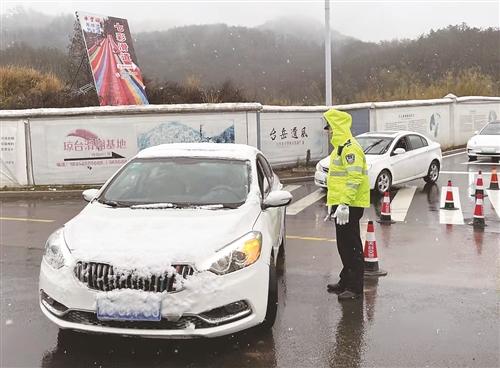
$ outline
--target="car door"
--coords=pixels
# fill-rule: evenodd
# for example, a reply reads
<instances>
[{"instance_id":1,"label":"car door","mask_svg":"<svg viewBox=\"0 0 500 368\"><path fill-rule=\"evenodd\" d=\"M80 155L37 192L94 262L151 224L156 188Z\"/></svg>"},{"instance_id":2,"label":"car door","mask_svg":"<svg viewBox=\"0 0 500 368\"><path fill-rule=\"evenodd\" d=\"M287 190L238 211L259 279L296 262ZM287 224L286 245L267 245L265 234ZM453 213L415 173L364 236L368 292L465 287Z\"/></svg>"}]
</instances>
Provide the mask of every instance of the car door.
<instances>
[{"instance_id":1,"label":"car door","mask_svg":"<svg viewBox=\"0 0 500 368\"><path fill-rule=\"evenodd\" d=\"M390 163L393 173L393 183L403 181L412 176L414 169L410 166L412 166L410 158L411 158L411 149L406 135L396 140L396 142L391 150L390 157ZM402 154L397 155L393 152L398 148L403 148L406 152Z\"/></svg>"},{"instance_id":2,"label":"car door","mask_svg":"<svg viewBox=\"0 0 500 368\"><path fill-rule=\"evenodd\" d=\"M421 177L426 175L432 158L429 157L429 148L426 140L420 136L415 134L409 134L408 138L411 148L411 157L412 167L414 168L412 176L416 176Z\"/></svg>"},{"instance_id":3,"label":"car door","mask_svg":"<svg viewBox=\"0 0 500 368\"><path fill-rule=\"evenodd\" d=\"M280 190L276 187L280 184L275 181L274 174L271 167L263 155L257 155L257 171L259 179L259 186L261 190L262 200L266 198L272 190ZM271 244L277 249L279 246L283 216L283 207L276 207L272 208L268 208L262 211L266 224L269 230L269 235L271 238Z\"/></svg>"}]
</instances>

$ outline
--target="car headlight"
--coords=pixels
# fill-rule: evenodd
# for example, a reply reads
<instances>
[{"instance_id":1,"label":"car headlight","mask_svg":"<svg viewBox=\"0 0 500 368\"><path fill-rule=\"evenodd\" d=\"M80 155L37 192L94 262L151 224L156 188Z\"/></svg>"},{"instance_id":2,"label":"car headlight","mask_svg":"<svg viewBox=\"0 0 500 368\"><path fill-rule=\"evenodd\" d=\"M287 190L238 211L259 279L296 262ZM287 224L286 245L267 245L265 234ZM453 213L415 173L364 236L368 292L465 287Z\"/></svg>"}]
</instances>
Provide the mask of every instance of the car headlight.
<instances>
[{"instance_id":1,"label":"car headlight","mask_svg":"<svg viewBox=\"0 0 500 368\"><path fill-rule=\"evenodd\" d=\"M210 271L218 275L224 275L247 267L255 263L259 259L262 246L262 236L260 232L253 231L225 246L203 264L202 268Z\"/></svg>"},{"instance_id":2,"label":"car headlight","mask_svg":"<svg viewBox=\"0 0 500 368\"><path fill-rule=\"evenodd\" d=\"M51 267L55 269L59 269L64 266L65 262L65 258L63 252L63 248L66 247L63 234L63 230L64 229L60 228L50 235L45 245L44 259Z\"/></svg>"}]
</instances>

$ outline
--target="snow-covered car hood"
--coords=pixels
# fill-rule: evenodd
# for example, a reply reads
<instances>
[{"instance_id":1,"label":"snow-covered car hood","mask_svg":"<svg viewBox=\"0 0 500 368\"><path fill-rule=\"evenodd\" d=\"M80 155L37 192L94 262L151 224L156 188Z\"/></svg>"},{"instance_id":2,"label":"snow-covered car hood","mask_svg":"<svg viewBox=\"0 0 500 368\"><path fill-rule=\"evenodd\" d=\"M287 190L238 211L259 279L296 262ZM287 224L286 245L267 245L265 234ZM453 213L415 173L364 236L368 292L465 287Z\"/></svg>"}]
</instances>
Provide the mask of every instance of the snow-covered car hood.
<instances>
[{"instance_id":1,"label":"snow-covered car hood","mask_svg":"<svg viewBox=\"0 0 500 368\"><path fill-rule=\"evenodd\" d=\"M500 136L496 135L476 135L469 139L468 145L477 146L500 146Z\"/></svg>"},{"instance_id":2,"label":"snow-covered car hood","mask_svg":"<svg viewBox=\"0 0 500 368\"><path fill-rule=\"evenodd\" d=\"M260 213L260 204L256 201L248 201L237 209L204 210L200 209L145 209L113 208L97 203L89 204L83 211L64 226L64 238L75 260L104 262L123 267L144 266L153 266L162 263L167 266L174 262L196 263L202 261L221 248L252 230L253 225Z\"/></svg>"}]
</instances>

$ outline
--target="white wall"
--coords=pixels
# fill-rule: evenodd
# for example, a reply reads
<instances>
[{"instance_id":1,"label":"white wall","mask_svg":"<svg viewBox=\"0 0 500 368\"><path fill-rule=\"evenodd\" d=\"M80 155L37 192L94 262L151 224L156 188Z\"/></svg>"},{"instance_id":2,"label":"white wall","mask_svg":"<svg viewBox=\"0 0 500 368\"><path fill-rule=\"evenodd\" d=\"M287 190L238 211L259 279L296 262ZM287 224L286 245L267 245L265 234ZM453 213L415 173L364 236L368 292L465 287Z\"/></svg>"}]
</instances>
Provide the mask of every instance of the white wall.
<instances>
[{"instance_id":1,"label":"white wall","mask_svg":"<svg viewBox=\"0 0 500 368\"><path fill-rule=\"evenodd\" d=\"M271 164L276 165L291 164L306 160L307 151L310 150L310 160L319 160L328 155L328 135L327 131L323 130L322 112L262 112L260 115L260 149L268 158Z\"/></svg>"},{"instance_id":2,"label":"white wall","mask_svg":"<svg viewBox=\"0 0 500 368\"><path fill-rule=\"evenodd\" d=\"M450 132L450 103L442 104L423 106L384 107L374 109L374 121L371 130L382 131L394 131L405 130L414 131L422 134L435 141L440 142L443 148L454 146Z\"/></svg>"},{"instance_id":3,"label":"white wall","mask_svg":"<svg viewBox=\"0 0 500 368\"><path fill-rule=\"evenodd\" d=\"M465 142L473 135L475 131L479 130L489 121L496 120L500 120L500 102L465 100L467 101L459 101L455 106L454 118L455 122L454 126L455 126L454 137L455 142Z\"/></svg>"},{"instance_id":4,"label":"white wall","mask_svg":"<svg viewBox=\"0 0 500 368\"><path fill-rule=\"evenodd\" d=\"M0 188L6 186L10 187L17 186L27 185L26 145L25 134L25 125L23 119L10 119L6 120L2 120L0 126Z\"/></svg>"},{"instance_id":5,"label":"white wall","mask_svg":"<svg viewBox=\"0 0 500 368\"><path fill-rule=\"evenodd\" d=\"M328 106L266 106L256 103L232 103L226 104L197 104L93 107L64 109L7 110L0 111L0 152L0 186L20 186L30 184L96 184L104 182L114 171L141 149L150 145L173 142L200 141L200 126L204 137L228 137L228 128L234 127L234 142L252 145L261 148L273 165L289 165L304 160L309 149L312 162L328 155L328 136L323 129L322 113L328 110ZM441 143L444 149L465 144L470 137L490 120L500 118L500 97L453 97L441 99L352 104L333 107L352 113L360 129L373 130L412 130L420 132Z\"/></svg>"},{"instance_id":6,"label":"white wall","mask_svg":"<svg viewBox=\"0 0 500 368\"><path fill-rule=\"evenodd\" d=\"M247 129L247 112L223 112L221 113L199 113L131 115L112 115L102 116L94 115L56 118L52 117L30 119L33 160L34 183L39 185L48 184L87 184L102 183L129 159L142 149L164 143L201 141L200 129L205 140L209 137L219 137L224 132L234 130L233 139L229 139L229 143L249 143L250 138L254 139L255 133Z\"/></svg>"}]
</instances>

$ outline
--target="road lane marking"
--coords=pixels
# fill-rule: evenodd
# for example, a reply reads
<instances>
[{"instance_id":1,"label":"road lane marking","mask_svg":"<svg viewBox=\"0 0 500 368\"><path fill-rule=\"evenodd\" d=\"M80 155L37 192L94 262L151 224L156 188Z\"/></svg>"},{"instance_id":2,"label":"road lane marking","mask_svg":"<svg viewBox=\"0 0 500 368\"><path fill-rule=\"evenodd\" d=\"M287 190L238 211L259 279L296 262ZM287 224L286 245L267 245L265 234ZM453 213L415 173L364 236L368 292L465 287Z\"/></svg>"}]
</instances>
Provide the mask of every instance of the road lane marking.
<instances>
[{"instance_id":1,"label":"road lane marking","mask_svg":"<svg viewBox=\"0 0 500 368\"><path fill-rule=\"evenodd\" d=\"M500 217L500 191L496 190L486 190L489 200L494 208L495 211L498 217Z\"/></svg>"},{"instance_id":2,"label":"road lane marking","mask_svg":"<svg viewBox=\"0 0 500 368\"><path fill-rule=\"evenodd\" d=\"M289 239L296 240L300 240L319 241L323 241L332 242L336 242L336 239L327 238L311 237L307 237L295 236L287 235L286 238Z\"/></svg>"},{"instance_id":3,"label":"road lane marking","mask_svg":"<svg viewBox=\"0 0 500 368\"><path fill-rule=\"evenodd\" d=\"M287 185L282 189L285 191L291 192L301 187L301 185Z\"/></svg>"},{"instance_id":4,"label":"road lane marking","mask_svg":"<svg viewBox=\"0 0 500 368\"><path fill-rule=\"evenodd\" d=\"M500 164L500 163L490 162L481 162L474 161L470 162L464 162L460 164L465 165L490 165L499 166Z\"/></svg>"},{"instance_id":5,"label":"road lane marking","mask_svg":"<svg viewBox=\"0 0 500 368\"><path fill-rule=\"evenodd\" d=\"M408 210L411 204L414 195L416 190L416 186L410 186L402 188L398 191L391 203L391 214L392 220L400 222L404 221Z\"/></svg>"},{"instance_id":6,"label":"road lane marking","mask_svg":"<svg viewBox=\"0 0 500 368\"><path fill-rule=\"evenodd\" d=\"M463 151L462 152L454 153L455 154L443 155L442 157L443 159L456 156L459 155L465 154L467 152Z\"/></svg>"},{"instance_id":7,"label":"road lane marking","mask_svg":"<svg viewBox=\"0 0 500 368\"><path fill-rule=\"evenodd\" d=\"M287 215L296 215L307 207L326 196L326 192L322 189L319 189L315 191L288 206L286 212Z\"/></svg>"},{"instance_id":8,"label":"road lane marking","mask_svg":"<svg viewBox=\"0 0 500 368\"><path fill-rule=\"evenodd\" d=\"M459 189L458 187L452 187L453 198L455 207L459 210L447 210L441 209L445 206L445 202L447 190L448 186L443 186L441 190L440 208L439 217L440 224L464 225L464 220L460 202Z\"/></svg>"},{"instance_id":9,"label":"road lane marking","mask_svg":"<svg viewBox=\"0 0 500 368\"><path fill-rule=\"evenodd\" d=\"M462 171L442 171L439 173L444 174L454 174L467 175L472 174L477 175L478 173L479 172L469 171L468 172ZM491 175L491 172L483 172L482 170L482 174L485 175Z\"/></svg>"},{"instance_id":10,"label":"road lane marking","mask_svg":"<svg viewBox=\"0 0 500 368\"><path fill-rule=\"evenodd\" d=\"M38 219L24 218L4 217L0 217L0 220L11 221L16 221L33 222L37 222L50 223L55 221L53 220Z\"/></svg>"}]
</instances>

